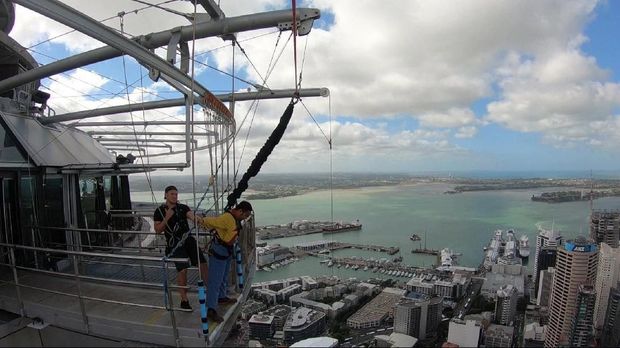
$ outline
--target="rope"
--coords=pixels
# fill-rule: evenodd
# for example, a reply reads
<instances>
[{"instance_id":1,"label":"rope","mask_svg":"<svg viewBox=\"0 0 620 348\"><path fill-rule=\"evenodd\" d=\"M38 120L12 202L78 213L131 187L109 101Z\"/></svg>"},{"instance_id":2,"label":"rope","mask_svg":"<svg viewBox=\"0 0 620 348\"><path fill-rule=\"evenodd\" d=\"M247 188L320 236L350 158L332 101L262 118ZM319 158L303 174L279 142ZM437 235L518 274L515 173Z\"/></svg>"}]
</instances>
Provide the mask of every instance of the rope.
<instances>
[{"instance_id":1,"label":"rope","mask_svg":"<svg viewBox=\"0 0 620 348\"><path fill-rule=\"evenodd\" d=\"M189 99L191 130L190 134L186 134L186 136L193 140L194 128L194 99L195 77L195 64L192 63L190 92ZM194 142L190 142L188 145L191 151L192 184L192 188L194 207L194 212L197 212L196 202L195 171L195 151L191 147ZM196 26L196 21L192 21L192 52L191 56L193 57L195 50ZM196 231L196 255L200 255L200 249L198 243L198 238L199 228L194 218L194 228ZM200 257L198 257L199 276L199 280L202 281L202 272L200 272L200 265L201 267ZM196 16L196 0L193 1L194 11L194 19Z\"/></svg>"},{"instance_id":2,"label":"rope","mask_svg":"<svg viewBox=\"0 0 620 348\"><path fill-rule=\"evenodd\" d=\"M327 136L318 123L312 114L303 102L304 101L300 99L302 105L308 114L312 119L326 140L329 145L331 150L332 141L331 143L331 134L330 137L327 137ZM330 135L331 133L331 121L330 123Z\"/></svg>"},{"instance_id":3,"label":"rope","mask_svg":"<svg viewBox=\"0 0 620 348\"><path fill-rule=\"evenodd\" d=\"M154 7L161 10L174 14L181 16L185 18L190 18L187 14L174 10L160 6L156 4L150 4L147 2L139 0L131 0L131 1L142 4L151 5L148 7ZM197 11L194 11L194 15L196 12Z\"/></svg>"},{"instance_id":4,"label":"rope","mask_svg":"<svg viewBox=\"0 0 620 348\"><path fill-rule=\"evenodd\" d=\"M26 50L30 50L35 47L54 40L67 35L76 31L78 31L74 29L58 35L36 43L24 49ZM148 4L148 6L132 10L127 11L123 11L120 13L132 13L136 14L141 11L152 7L173 2L179 0L168 0L157 4ZM117 15L114 15L98 21L99 23L103 23L109 20L113 19L117 17ZM19 51L23 53L23 50Z\"/></svg>"},{"instance_id":5,"label":"rope","mask_svg":"<svg viewBox=\"0 0 620 348\"><path fill-rule=\"evenodd\" d=\"M252 162L250 166L231 194L228 197L227 208L231 208L236 204L237 200L248 187L248 183L250 179L258 174L263 164L264 164L275 147L281 139L285 131L292 116L295 104L296 102L294 97L291 101L281 117L279 123L273 131Z\"/></svg>"},{"instance_id":6,"label":"rope","mask_svg":"<svg viewBox=\"0 0 620 348\"><path fill-rule=\"evenodd\" d=\"M123 72L125 85L125 89L127 98L128 105L131 105L131 100L129 92L129 88L127 78L127 74L125 54L122 57ZM140 156L142 166L148 184L153 202L155 202L156 198L153 190L152 183L149 176L148 176L143 156ZM137 148L141 148L140 147L139 141L135 126L132 109L130 107L129 113L130 117L136 145ZM124 15L119 14L120 28L122 35L124 32Z\"/></svg>"}]
</instances>

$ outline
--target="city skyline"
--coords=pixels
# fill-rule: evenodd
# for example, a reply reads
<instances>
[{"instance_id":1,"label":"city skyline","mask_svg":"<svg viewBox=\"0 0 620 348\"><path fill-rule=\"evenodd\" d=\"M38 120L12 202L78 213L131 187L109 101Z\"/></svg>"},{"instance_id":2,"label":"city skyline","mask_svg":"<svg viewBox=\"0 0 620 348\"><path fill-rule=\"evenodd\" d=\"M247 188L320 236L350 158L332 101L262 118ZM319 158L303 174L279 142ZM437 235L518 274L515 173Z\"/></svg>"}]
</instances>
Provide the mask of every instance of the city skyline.
<instances>
[{"instance_id":1,"label":"city skyline","mask_svg":"<svg viewBox=\"0 0 620 348\"><path fill-rule=\"evenodd\" d=\"M454 4L439 2L371 2L373 1L302 1L297 6L316 7L323 13L309 36L297 38L299 66L305 49L303 87L328 87L332 98L307 98L303 101L328 137L331 110L334 170L364 172L376 168L401 172L437 170L618 170L614 150L620 144L618 114L620 99L618 44L611 33L620 31L617 1L550 1L522 3L476 1ZM127 103L121 58L83 68L42 81L52 95L50 103L58 113ZM298 108L286 136L264 168L266 172L329 171L329 145L304 108ZM42 63L99 46L97 42L74 33L66 35L67 29L18 6L16 24L11 36L31 49L34 57ZM129 11L141 5L122 0L104 4L71 0L66 3L98 19L111 18L104 23L120 30L119 11L125 11L123 32L136 35L158 30L161 26L187 25L185 18L156 9L140 12L139 18ZM277 34L267 30L238 35L250 61L237 49L235 74L248 81L260 82L277 40ZM230 72L232 51L227 43L216 40L197 41L196 50L201 53L195 72L198 80L207 81L212 91L223 92L231 89L231 79L206 66ZM250 161L284 109L286 101L262 101L248 139L246 160ZM175 96L168 87L145 78L140 83L135 60L126 59L131 100L138 102L144 90L147 100ZM294 83L292 46L290 42L268 83L269 88L291 88ZM250 3L221 3L228 17L280 7L282 1L264 1ZM178 11L193 12L190 2L168 6ZM238 103L236 113L240 119L248 112L249 103ZM182 119L182 112L171 108L168 113ZM238 80L234 89L244 90L248 85ZM198 171L206 170L206 163L198 162ZM283 34L278 48L287 40ZM160 119L162 114L146 112ZM118 119L127 120L130 115L121 115ZM247 123L241 133L245 136ZM270 33L252 40L244 40Z\"/></svg>"}]
</instances>

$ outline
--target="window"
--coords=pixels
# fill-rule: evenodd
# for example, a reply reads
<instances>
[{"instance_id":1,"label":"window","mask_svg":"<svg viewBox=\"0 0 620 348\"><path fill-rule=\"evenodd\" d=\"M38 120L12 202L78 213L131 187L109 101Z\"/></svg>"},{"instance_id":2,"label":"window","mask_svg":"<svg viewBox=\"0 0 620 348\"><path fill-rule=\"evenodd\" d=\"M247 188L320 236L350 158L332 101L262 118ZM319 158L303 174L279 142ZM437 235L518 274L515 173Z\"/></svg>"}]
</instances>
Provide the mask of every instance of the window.
<instances>
[{"instance_id":1,"label":"window","mask_svg":"<svg viewBox=\"0 0 620 348\"><path fill-rule=\"evenodd\" d=\"M17 143L9 132L8 133L1 122L0 123L0 162L19 163L27 163L27 161L17 146Z\"/></svg>"}]
</instances>

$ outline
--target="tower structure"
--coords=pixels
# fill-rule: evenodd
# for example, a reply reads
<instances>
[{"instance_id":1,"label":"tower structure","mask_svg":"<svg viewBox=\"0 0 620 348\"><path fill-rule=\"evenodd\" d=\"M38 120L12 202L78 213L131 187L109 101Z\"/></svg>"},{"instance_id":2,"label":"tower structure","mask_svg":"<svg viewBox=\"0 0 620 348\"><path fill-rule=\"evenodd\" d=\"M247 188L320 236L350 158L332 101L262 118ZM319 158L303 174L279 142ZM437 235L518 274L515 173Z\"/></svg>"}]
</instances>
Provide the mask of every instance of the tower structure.
<instances>
[{"instance_id":1,"label":"tower structure","mask_svg":"<svg viewBox=\"0 0 620 348\"><path fill-rule=\"evenodd\" d=\"M580 286L584 284L590 285L595 283L598 260L598 249L592 240L580 236L575 239L567 241L563 246L558 249L555 276L552 287L549 310L550 315L549 322L549 329L545 341L545 347L556 347L560 344L568 344L571 337L572 322L576 307Z\"/></svg>"}]
</instances>

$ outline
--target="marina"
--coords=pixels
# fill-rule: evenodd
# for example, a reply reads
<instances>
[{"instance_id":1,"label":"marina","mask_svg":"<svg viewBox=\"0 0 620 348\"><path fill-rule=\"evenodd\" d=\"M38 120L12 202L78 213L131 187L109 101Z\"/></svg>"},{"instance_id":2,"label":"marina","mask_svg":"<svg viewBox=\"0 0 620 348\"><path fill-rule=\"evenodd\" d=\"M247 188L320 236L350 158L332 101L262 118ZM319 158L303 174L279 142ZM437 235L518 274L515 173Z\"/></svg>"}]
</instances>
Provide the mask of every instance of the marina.
<instances>
[{"instance_id":1,"label":"marina","mask_svg":"<svg viewBox=\"0 0 620 348\"><path fill-rule=\"evenodd\" d=\"M385 258L378 259L370 258L344 257L333 257L327 262L320 261L320 264L329 266L330 263L339 268L344 266L344 268L356 270L369 271L375 273L379 272L390 276L399 277L411 277L422 272L434 272L433 268L406 265L389 261Z\"/></svg>"}]
</instances>

